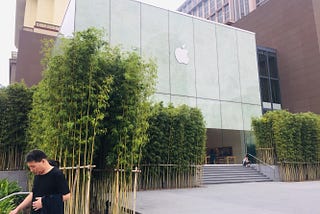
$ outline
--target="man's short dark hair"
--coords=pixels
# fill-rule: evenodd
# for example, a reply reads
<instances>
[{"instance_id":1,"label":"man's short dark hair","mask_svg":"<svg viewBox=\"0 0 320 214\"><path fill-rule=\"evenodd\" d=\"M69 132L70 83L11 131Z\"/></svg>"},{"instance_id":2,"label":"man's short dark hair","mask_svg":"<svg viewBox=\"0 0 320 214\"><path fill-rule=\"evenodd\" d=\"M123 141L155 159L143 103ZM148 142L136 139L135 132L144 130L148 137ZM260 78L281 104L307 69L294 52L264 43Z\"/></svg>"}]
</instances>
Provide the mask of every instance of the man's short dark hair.
<instances>
[{"instance_id":1,"label":"man's short dark hair","mask_svg":"<svg viewBox=\"0 0 320 214\"><path fill-rule=\"evenodd\" d=\"M26 162L33 162L31 161L39 162L44 159L47 159L47 156L43 151L35 149L35 150L30 151L26 156Z\"/></svg>"}]
</instances>

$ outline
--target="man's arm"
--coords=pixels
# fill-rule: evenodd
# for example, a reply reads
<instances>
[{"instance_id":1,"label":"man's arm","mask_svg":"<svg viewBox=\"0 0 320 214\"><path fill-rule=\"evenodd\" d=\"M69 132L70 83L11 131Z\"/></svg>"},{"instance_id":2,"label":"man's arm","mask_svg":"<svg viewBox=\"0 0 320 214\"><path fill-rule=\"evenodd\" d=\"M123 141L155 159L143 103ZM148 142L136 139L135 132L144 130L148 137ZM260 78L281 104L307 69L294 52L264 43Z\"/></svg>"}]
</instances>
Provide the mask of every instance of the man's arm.
<instances>
[{"instance_id":1,"label":"man's arm","mask_svg":"<svg viewBox=\"0 0 320 214\"><path fill-rule=\"evenodd\" d=\"M10 214L18 214L19 212L20 211L30 206L32 202L33 195L32 191L23 201L20 205L17 206L14 210L9 213Z\"/></svg>"},{"instance_id":2,"label":"man's arm","mask_svg":"<svg viewBox=\"0 0 320 214\"><path fill-rule=\"evenodd\" d=\"M70 193L63 195L63 201L65 201L69 199L71 195Z\"/></svg>"}]
</instances>

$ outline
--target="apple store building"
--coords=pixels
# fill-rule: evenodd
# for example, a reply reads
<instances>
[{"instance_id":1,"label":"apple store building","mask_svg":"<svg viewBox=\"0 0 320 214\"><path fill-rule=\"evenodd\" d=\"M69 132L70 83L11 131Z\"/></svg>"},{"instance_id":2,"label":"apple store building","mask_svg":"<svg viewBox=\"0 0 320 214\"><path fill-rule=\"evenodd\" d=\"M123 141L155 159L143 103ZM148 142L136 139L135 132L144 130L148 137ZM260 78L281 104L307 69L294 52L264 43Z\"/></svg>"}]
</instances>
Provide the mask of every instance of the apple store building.
<instances>
[{"instance_id":1,"label":"apple store building","mask_svg":"<svg viewBox=\"0 0 320 214\"><path fill-rule=\"evenodd\" d=\"M155 58L158 68L158 79L154 99L166 103L171 103L175 106L186 104L200 109L205 118L207 130L207 153L208 157L213 151L216 156L215 160L207 160L212 163L240 163L249 145L253 143L253 139L251 131L251 117L260 117L262 113L261 106L255 35L254 33L177 12L171 11L146 4L133 0L71 0L61 30L63 35L93 27L106 30L107 38L111 45L120 45L125 50L131 50L139 52L143 58Z\"/></svg>"}]
</instances>

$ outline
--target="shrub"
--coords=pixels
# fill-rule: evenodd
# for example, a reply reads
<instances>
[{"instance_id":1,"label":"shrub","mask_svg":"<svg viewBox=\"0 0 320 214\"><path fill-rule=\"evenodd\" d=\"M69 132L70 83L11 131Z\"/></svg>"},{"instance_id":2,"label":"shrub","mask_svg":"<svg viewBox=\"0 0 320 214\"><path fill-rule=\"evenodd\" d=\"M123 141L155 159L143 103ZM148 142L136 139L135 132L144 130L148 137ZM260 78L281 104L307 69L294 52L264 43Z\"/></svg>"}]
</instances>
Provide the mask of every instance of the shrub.
<instances>
[{"instance_id":1,"label":"shrub","mask_svg":"<svg viewBox=\"0 0 320 214\"><path fill-rule=\"evenodd\" d=\"M17 182L11 182L6 179L1 179L0 182L0 199L12 193L21 191L21 187L19 186ZM20 198L9 198L5 200L0 202L0 214L6 214L13 210L19 202Z\"/></svg>"}]
</instances>

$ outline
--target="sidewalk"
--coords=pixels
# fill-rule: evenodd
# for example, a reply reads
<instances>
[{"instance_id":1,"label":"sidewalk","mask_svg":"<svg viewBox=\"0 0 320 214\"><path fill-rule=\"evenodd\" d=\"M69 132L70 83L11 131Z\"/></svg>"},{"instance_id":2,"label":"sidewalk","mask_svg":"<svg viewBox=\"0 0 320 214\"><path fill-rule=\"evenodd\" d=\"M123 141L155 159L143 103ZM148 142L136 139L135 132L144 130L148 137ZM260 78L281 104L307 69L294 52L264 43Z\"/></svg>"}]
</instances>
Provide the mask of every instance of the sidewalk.
<instances>
[{"instance_id":1,"label":"sidewalk","mask_svg":"<svg viewBox=\"0 0 320 214\"><path fill-rule=\"evenodd\" d=\"M156 191L140 191L137 195L137 211L143 214L220 214L309 214L320 214L320 180L313 182L286 183L282 182L250 183L226 184L212 185L191 189L166 190Z\"/></svg>"}]
</instances>

